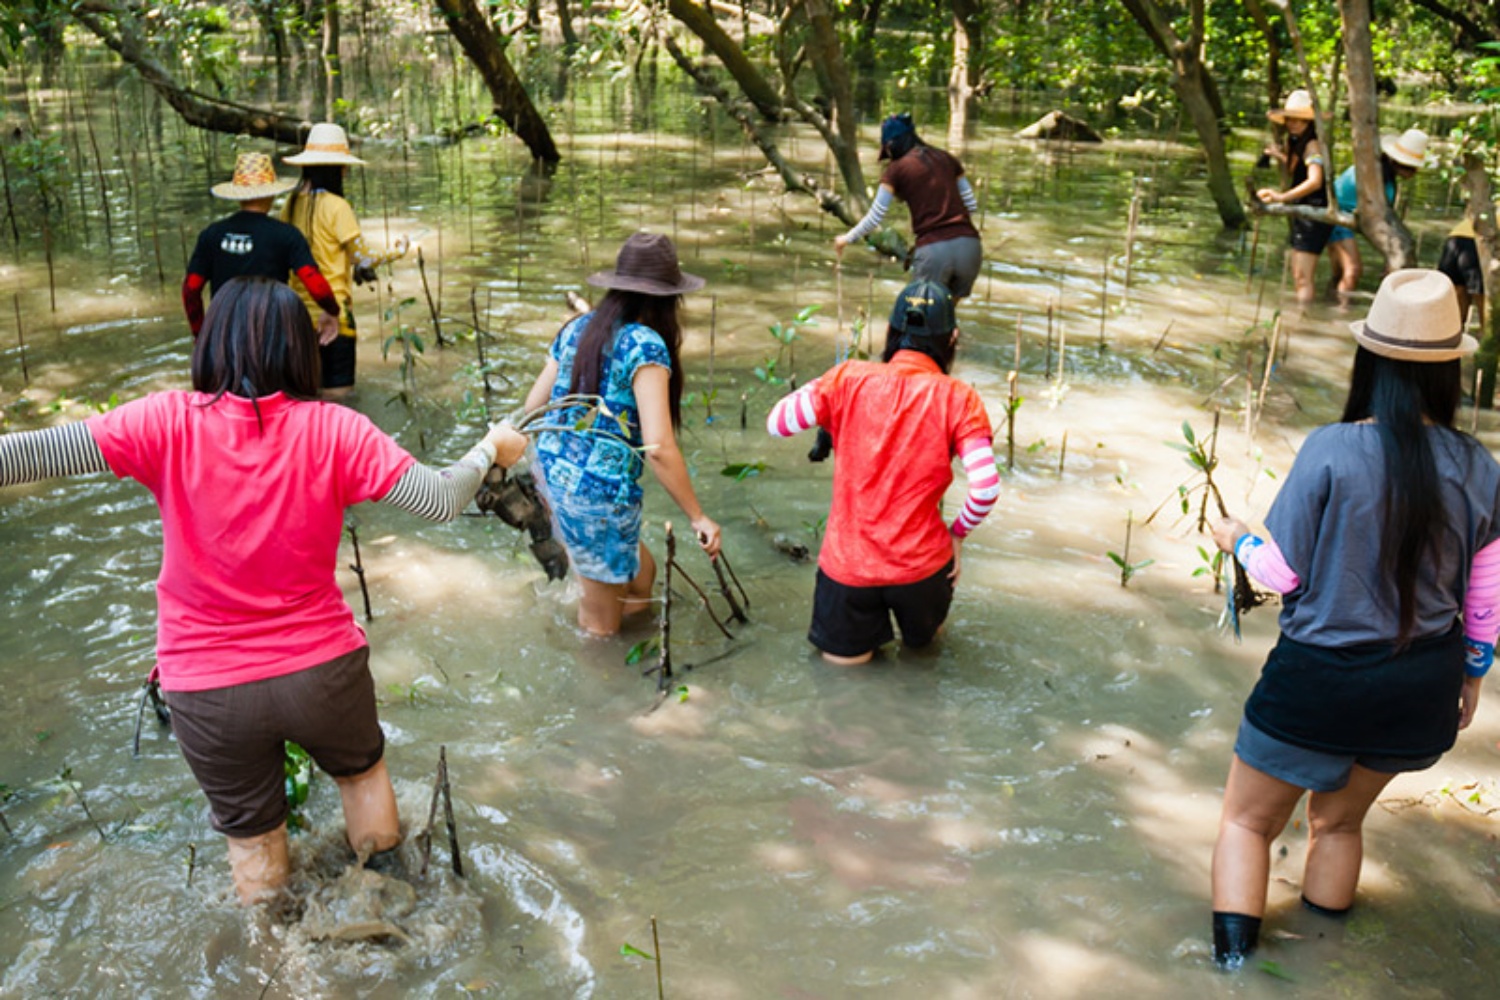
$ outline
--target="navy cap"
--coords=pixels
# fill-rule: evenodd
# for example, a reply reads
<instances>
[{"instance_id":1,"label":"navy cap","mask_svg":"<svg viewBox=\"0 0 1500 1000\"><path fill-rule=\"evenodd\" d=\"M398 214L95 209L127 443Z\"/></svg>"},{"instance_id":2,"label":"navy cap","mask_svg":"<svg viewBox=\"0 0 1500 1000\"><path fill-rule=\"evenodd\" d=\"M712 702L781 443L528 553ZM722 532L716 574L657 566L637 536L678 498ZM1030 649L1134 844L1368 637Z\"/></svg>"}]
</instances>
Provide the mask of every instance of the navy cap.
<instances>
[{"instance_id":1,"label":"navy cap","mask_svg":"<svg viewBox=\"0 0 1500 1000\"><path fill-rule=\"evenodd\" d=\"M889 321L890 329L908 337L946 337L956 328L956 322L953 301L949 290L943 284L920 278L910 283L897 297Z\"/></svg>"},{"instance_id":2,"label":"navy cap","mask_svg":"<svg viewBox=\"0 0 1500 1000\"><path fill-rule=\"evenodd\" d=\"M883 147L899 137L915 132L915 126L910 113L904 112L888 116L882 123L881 127L880 140Z\"/></svg>"}]
</instances>

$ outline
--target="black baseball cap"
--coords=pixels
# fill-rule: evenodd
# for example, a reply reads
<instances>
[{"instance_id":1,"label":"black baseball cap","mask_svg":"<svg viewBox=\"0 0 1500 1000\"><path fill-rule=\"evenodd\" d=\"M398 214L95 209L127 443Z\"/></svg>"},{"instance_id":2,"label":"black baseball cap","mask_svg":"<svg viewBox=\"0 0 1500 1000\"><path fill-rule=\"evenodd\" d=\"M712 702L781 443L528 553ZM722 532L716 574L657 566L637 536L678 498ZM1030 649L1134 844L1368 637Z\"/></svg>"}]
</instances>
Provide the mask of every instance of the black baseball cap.
<instances>
[{"instance_id":1,"label":"black baseball cap","mask_svg":"<svg viewBox=\"0 0 1500 1000\"><path fill-rule=\"evenodd\" d=\"M908 337L946 337L957 327L952 297L947 287L940 283L919 278L907 285L897 297L889 321L890 329Z\"/></svg>"}]
</instances>

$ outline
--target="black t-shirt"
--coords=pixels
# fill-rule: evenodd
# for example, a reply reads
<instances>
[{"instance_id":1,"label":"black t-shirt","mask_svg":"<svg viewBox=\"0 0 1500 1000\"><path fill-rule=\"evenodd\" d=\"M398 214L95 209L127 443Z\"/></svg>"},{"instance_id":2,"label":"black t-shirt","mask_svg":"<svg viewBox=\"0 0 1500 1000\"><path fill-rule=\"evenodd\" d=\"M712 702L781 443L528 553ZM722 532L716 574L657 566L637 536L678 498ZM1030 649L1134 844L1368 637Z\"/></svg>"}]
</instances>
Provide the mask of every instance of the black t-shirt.
<instances>
[{"instance_id":1,"label":"black t-shirt","mask_svg":"<svg viewBox=\"0 0 1500 1000\"><path fill-rule=\"evenodd\" d=\"M188 269L189 274L203 275L212 291L235 277L260 276L286 282L290 272L316 265L306 238L293 226L263 213L242 210L205 228L198 238Z\"/></svg>"}]
</instances>

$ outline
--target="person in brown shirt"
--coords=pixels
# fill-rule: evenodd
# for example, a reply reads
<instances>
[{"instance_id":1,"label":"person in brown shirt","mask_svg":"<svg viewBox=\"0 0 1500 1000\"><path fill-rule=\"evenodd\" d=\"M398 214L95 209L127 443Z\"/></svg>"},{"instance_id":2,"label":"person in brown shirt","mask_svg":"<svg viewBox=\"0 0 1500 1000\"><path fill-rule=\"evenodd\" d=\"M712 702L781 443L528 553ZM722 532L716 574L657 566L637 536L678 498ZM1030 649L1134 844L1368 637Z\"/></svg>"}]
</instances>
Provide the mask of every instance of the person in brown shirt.
<instances>
[{"instance_id":1,"label":"person in brown shirt","mask_svg":"<svg viewBox=\"0 0 1500 1000\"><path fill-rule=\"evenodd\" d=\"M834 239L836 252L841 256L845 247L877 230L894 198L899 198L909 206L915 238L915 249L910 261L913 278L930 280L946 285L955 300L970 295L982 261L980 238L970 216L978 210L977 201L959 160L943 150L928 146L918 137L909 112L888 116L881 125L880 160L891 160L882 176L877 196L868 213L852 230Z\"/></svg>"}]
</instances>

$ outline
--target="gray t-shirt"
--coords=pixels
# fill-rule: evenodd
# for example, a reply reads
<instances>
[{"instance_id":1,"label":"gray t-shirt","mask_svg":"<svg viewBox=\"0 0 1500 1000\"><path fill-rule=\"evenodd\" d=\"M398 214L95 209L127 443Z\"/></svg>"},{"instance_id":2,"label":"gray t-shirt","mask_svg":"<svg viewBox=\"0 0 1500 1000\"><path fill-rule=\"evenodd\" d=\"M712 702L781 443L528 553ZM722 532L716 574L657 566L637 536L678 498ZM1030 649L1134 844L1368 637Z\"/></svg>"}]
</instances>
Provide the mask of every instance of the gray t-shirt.
<instances>
[{"instance_id":1,"label":"gray t-shirt","mask_svg":"<svg viewBox=\"0 0 1500 1000\"><path fill-rule=\"evenodd\" d=\"M1285 597L1280 622L1282 633L1298 641L1324 647L1394 641L1399 631L1399 601L1395 582L1384 577L1380 564L1380 546L1386 490L1386 471L1378 427L1369 423L1340 423L1321 427L1308 436L1266 518L1267 529L1302 583ZM1475 438L1434 426L1429 431L1441 484L1449 530L1440 535L1438 560L1424 559L1415 591L1416 613L1413 639L1440 634L1451 628L1460 613L1473 556L1500 535L1500 466Z\"/></svg>"}]
</instances>

